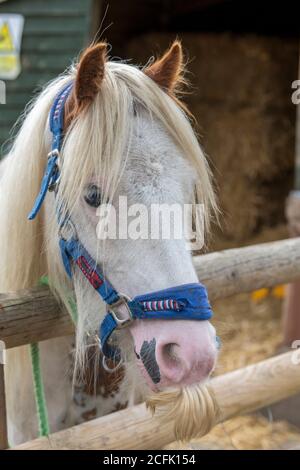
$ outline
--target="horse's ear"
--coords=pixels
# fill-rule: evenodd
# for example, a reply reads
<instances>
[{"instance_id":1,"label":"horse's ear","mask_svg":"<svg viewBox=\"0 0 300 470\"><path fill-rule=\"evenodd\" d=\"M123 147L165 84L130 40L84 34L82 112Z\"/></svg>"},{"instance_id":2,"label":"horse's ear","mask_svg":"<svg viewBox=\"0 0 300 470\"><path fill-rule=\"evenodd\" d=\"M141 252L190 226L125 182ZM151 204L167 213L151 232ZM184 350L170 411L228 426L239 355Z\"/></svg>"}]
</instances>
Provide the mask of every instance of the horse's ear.
<instances>
[{"instance_id":1,"label":"horse's ear","mask_svg":"<svg viewBox=\"0 0 300 470\"><path fill-rule=\"evenodd\" d=\"M100 43L86 49L82 55L79 62L75 81L74 92L76 104L76 108L80 111L90 105L99 91L103 80L104 75L107 47L106 43Z\"/></svg>"},{"instance_id":2,"label":"horse's ear","mask_svg":"<svg viewBox=\"0 0 300 470\"><path fill-rule=\"evenodd\" d=\"M181 43L177 40L175 40L169 49L165 53L162 57L158 59L145 69L144 73L152 79L167 92L174 92L178 84L182 82L183 62L183 56Z\"/></svg>"}]
</instances>

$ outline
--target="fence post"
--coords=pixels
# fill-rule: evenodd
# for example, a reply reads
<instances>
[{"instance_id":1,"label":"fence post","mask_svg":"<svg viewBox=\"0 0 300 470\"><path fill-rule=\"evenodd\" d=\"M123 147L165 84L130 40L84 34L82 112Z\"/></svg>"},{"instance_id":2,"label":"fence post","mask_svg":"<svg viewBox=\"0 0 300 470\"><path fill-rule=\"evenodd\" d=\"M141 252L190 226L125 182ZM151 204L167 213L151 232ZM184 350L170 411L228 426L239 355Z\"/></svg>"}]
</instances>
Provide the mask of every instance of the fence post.
<instances>
[{"instance_id":1,"label":"fence post","mask_svg":"<svg viewBox=\"0 0 300 470\"><path fill-rule=\"evenodd\" d=\"M0 364L0 449L7 449L8 447L7 426L6 405L5 393L4 374L4 364Z\"/></svg>"}]
</instances>

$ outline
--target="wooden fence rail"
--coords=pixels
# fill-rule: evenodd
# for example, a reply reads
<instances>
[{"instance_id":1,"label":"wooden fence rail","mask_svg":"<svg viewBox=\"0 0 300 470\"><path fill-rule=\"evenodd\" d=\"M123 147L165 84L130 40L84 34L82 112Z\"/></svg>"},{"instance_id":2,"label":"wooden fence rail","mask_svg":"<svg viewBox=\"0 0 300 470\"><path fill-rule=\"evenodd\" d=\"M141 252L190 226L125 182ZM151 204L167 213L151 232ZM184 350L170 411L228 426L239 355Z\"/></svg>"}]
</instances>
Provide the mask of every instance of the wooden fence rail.
<instances>
[{"instance_id":1,"label":"wooden fence rail","mask_svg":"<svg viewBox=\"0 0 300 470\"><path fill-rule=\"evenodd\" d=\"M195 257L194 262L199 279L207 286L211 300L227 297L234 294L251 291L263 287L270 287L278 284L290 282L300 278L300 238L285 240L222 251ZM51 293L48 288L36 288L30 290L9 294L0 294L0 338L6 343L6 347L9 348L73 333L73 327L66 311L61 308Z\"/></svg>"},{"instance_id":2,"label":"wooden fence rail","mask_svg":"<svg viewBox=\"0 0 300 470\"><path fill-rule=\"evenodd\" d=\"M157 413L153 418L144 405L142 404L85 423L30 442L15 447L20 450L61 449L107 449L111 450L120 449L160 449L164 446L174 441L173 422ZM250 412L284 399L300 391L300 356L295 350L217 377L210 382L221 411L220 422L240 414Z\"/></svg>"}]
</instances>

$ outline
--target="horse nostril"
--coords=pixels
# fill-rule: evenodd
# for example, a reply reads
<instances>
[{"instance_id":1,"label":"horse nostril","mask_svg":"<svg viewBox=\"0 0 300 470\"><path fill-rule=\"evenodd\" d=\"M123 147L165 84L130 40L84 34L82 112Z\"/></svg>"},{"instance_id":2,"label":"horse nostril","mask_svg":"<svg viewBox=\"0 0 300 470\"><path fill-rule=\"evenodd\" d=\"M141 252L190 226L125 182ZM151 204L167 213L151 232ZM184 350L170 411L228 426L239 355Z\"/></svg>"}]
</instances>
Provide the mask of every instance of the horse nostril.
<instances>
[{"instance_id":1,"label":"horse nostril","mask_svg":"<svg viewBox=\"0 0 300 470\"><path fill-rule=\"evenodd\" d=\"M162 348L162 357L165 362L169 361L174 364L180 362L178 355L175 351L179 349L179 345L176 343L166 343Z\"/></svg>"},{"instance_id":2,"label":"horse nostril","mask_svg":"<svg viewBox=\"0 0 300 470\"><path fill-rule=\"evenodd\" d=\"M162 345L160 352L160 359L159 363L164 375L170 379L181 376L183 372L184 367L181 360L180 355L180 348L179 344L175 343L169 343Z\"/></svg>"},{"instance_id":3,"label":"horse nostril","mask_svg":"<svg viewBox=\"0 0 300 470\"><path fill-rule=\"evenodd\" d=\"M161 384L168 386L177 384L188 385L195 383L198 383L207 378L213 370L215 361L215 352L207 346L207 349L201 347L200 350L193 348L189 342L183 344L174 342L168 342L157 344L157 361L161 374Z\"/></svg>"}]
</instances>

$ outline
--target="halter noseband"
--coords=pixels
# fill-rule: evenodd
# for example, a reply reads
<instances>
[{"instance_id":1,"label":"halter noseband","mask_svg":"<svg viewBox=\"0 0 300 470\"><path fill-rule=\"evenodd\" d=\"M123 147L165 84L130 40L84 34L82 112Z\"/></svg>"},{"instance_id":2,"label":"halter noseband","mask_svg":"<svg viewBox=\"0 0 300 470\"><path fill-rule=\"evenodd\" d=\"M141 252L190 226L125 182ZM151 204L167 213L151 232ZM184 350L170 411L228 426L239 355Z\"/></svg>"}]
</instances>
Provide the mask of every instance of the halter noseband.
<instances>
[{"instance_id":1,"label":"halter noseband","mask_svg":"<svg viewBox=\"0 0 300 470\"><path fill-rule=\"evenodd\" d=\"M138 296L131 299L127 296L116 291L107 278L103 275L103 271L81 243L77 236L76 230L69 216L62 221L58 216L59 232L59 244L63 263L68 276L72 278L72 268L77 266L91 285L96 290L107 306L107 312L100 326L99 335L102 351L105 357L116 360L120 360L121 356L120 350L114 347L109 340L114 331L128 326L134 319L144 319L207 320L211 318L212 312L205 286L200 283L186 284ZM49 154L46 169L42 180L41 187L33 208L28 217L31 220L35 218L40 209L48 191L56 190L60 174L59 156L63 140L64 116L64 106L74 84L70 83L57 96L52 106L49 119L52 136L52 148ZM72 235L68 238L63 236L63 228L67 224L72 227ZM118 309L122 304L126 307L127 316L123 318L118 317Z\"/></svg>"}]
</instances>

